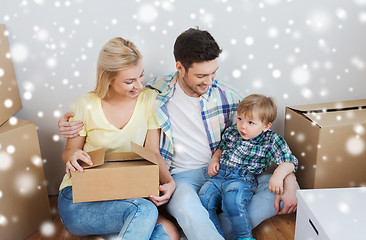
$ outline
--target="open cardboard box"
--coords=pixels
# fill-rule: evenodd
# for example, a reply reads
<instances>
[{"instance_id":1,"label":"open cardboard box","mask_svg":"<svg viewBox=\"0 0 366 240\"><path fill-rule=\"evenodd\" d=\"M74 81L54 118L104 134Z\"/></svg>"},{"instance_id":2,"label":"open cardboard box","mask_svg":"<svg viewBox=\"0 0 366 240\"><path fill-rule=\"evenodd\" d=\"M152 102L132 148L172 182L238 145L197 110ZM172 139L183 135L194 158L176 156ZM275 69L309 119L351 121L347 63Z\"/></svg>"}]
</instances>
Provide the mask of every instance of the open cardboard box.
<instances>
[{"instance_id":1,"label":"open cardboard box","mask_svg":"<svg viewBox=\"0 0 366 240\"><path fill-rule=\"evenodd\" d=\"M73 203L82 202L99 201L131 198L148 197L151 195L159 196L159 166L155 154L147 149L135 143L131 142L131 148L133 152L121 152L105 153L104 149L88 152L94 165L89 167L86 163L80 165L84 168L84 172L72 172Z\"/></svg>"},{"instance_id":2,"label":"open cardboard box","mask_svg":"<svg viewBox=\"0 0 366 240\"><path fill-rule=\"evenodd\" d=\"M293 153L299 160L299 168L296 174L298 182L301 188L315 188L352 187L366 185L366 99L359 100L296 106L286 108L285 133L285 138Z\"/></svg>"}]
</instances>

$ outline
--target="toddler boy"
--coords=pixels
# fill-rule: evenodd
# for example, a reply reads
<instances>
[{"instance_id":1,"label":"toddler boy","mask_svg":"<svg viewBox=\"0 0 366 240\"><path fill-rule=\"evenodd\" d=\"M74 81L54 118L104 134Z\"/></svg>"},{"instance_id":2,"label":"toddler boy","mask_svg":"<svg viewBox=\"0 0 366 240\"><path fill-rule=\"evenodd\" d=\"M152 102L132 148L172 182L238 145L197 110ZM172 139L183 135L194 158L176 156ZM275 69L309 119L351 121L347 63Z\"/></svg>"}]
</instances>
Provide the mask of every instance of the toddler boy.
<instances>
[{"instance_id":1,"label":"toddler boy","mask_svg":"<svg viewBox=\"0 0 366 240\"><path fill-rule=\"evenodd\" d=\"M271 161L278 165L269 182L269 190L276 194L282 194L283 190L283 181L285 177L296 169L298 165L298 160L292 154L284 139L276 133L270 130L272 123L275 119L277 114L277 107L271 98L256 93L245 98L239 103L237 113L237 124L226 129L223 134L222 139L217 149L212 157L208 169L208 173L211 177L201 188L199 194L202 203L208 211L211 219L222 236L223 235L218 216L216 211L221 207L224 213L230 220L234 231L238 239L252 239L251 227L246 209L249 202L253 195L253 191L257 186L256 176L264 172L268 168Z\"/></svg>"}]
</instances>

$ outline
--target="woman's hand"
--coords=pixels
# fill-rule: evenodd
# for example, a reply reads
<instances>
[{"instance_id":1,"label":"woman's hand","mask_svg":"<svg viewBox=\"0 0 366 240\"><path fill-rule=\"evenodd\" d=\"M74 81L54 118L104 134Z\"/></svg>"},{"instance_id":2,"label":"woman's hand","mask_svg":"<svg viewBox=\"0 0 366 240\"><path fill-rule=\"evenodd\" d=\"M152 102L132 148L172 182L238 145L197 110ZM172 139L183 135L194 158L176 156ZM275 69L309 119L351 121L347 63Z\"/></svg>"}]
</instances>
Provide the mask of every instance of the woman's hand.
<instances>
[{"instance_id":1,"label":"woman's hand","mask_svg":"<svg viewBox=\"0 0 366 240\"><path fill-rule=\"evenodd\" d=\"M157 206L159 206L163 205L167 203L174 192L176 187L174 180L173 180L169 182L159 186L159 190L164 194L160 196L159 197L154 195L152 195L150 196L150 200Z\"/></svg>"},{"instance_id":2,"label":"woman's hand","mask_svg":"<svg viewBox=\"0 0 366 240\"><path fill-rule=\"evenodd\" d=\"M84 170L83 169L78 162L78 160L80 160L84 162L90 166L94 164L92 162L90 158L90 157L87 153L80 149L69 149L67 154L69 156L67 162L65 163L66 167L66 174L67 172L69 179L71 176L71 172L80 171L80 172Z\"/></svg>"},{"instance_id":3,"label":"woman's hand","mask_svg":"<svg viewBox=\"0 0 366 240\"><path fill-rule=\"evenodd\" d=\"M60 135L64 138L71 138L79 136L79 133L82 129L83 124L81 121L77 121L69 122L69 119L74 116L74 113L70 112L67 112L60 118L58 123Z\"/></svg>"}]
</instances>

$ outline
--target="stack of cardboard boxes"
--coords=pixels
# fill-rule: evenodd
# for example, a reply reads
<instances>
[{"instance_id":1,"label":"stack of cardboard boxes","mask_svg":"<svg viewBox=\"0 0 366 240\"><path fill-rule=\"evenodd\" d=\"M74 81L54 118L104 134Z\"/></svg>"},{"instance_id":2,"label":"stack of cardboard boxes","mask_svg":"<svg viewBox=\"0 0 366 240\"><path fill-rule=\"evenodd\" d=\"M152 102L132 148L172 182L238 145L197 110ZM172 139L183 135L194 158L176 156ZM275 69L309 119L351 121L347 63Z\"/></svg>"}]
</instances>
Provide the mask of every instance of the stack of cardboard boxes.
<instances>
[{"instance_id":1,"label":"stack of cardboard boxes","mask_svg":"<svg viewBox=\"0 0 366 240\"><path fill-rule=\"evenodd\" d=\"M40 230L40 226L51 219L47 190L37 132L35 123L12 117L22 106L12 61L10 56L9 43L7 37L5 25L0 24L0 239L10 240L22 239L26 238L35 232Z\"/></svg>"}]
</instances>

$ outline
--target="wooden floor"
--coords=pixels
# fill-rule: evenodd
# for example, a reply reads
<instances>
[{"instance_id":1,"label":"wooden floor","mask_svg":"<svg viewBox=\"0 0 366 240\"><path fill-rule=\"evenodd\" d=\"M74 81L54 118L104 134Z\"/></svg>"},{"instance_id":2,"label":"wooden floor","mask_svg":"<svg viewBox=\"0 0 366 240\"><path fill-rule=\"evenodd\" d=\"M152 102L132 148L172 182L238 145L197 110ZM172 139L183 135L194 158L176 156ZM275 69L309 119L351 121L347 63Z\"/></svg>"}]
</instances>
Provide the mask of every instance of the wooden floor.
<instances>
[{"instance_id":1,"label":"wooden floor","mask_svg":"<svg viewBox=\"0 0 366 240\"><path fill-rule=\"evenodd\" d=\"M279 215L271 218L263 222L257 227L253 231L253 235L255 239L260 240L294 240L296 216L295 213L284 215ZM69 233L68 232L63 225L59 217L57 209L57 196L50 196L50 204L52 215L53 223L55 228L55 232L53 235L48 237L42 236L40 232L35 233L30 237L26 239L28 240L88 240L103 240L104 238L98 236L80 237L75 236Z\"/></svg>"}]
</instances>

